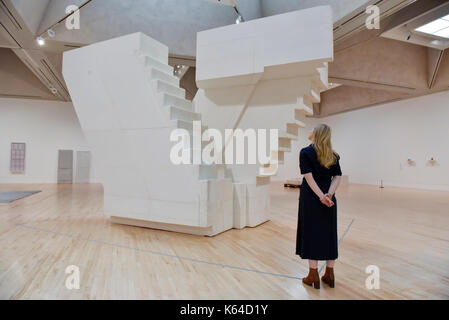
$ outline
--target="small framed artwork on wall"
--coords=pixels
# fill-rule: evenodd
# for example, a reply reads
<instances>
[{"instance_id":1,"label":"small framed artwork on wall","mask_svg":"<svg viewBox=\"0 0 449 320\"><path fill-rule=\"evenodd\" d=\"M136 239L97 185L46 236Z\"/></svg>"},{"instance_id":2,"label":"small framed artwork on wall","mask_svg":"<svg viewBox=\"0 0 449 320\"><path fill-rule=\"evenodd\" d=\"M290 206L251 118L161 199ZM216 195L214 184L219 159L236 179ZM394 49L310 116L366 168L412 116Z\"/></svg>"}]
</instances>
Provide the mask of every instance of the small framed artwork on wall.
<instances>
[{"instance_id":1,"label":"small framed artwork on wall","mask_svg":"<svg viewBox=\"0 0 449 320\"><path fill-rule=\"evenodd\" d=\"M24 143L11 143L11 152L10 165L10 169L11 173L16 174L23 174L25 171L25 162L26 148L26 144Z\"/></svg>"}]
</instances>

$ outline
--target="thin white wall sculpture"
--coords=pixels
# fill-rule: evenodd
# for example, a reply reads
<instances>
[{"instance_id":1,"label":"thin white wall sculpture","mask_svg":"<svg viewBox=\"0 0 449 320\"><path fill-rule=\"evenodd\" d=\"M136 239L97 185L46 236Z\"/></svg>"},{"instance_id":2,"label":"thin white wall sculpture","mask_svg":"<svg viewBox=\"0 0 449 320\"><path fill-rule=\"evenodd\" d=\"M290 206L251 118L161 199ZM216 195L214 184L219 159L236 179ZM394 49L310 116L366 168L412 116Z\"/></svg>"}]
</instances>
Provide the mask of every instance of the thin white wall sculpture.
<instances>
[{"instance_id":1,"label":"thin white wall sculpture","mask_svg":"<svg viewBox=\"0 0 449 320\"><path fill-rule=\"evenodd\" d=\"M224 134L224 129L280 129L277 153L281 161L284 152L289 152L289 142L297 136L302 117L312 113L312 103L319 100L319 91L327 86L327 62L332 60L332 20L330 7L318 7L201 32L198 35L197 78L199 89L193 104L185 99L185 94L168 63L168 48L155 40L138 33L106 41L64 53L63 73L94 162L103 178L105 212L110 214L113 222L211 236L229 229L257 225L268 220L270 163L242 164L174 164L170 159L173 143L169 140L174 129L182 129L193 137L194 121L202 120L201 132L211 127ZM206 144L194 145L190 139L191 154ZM225 143L222 152L230 146Z\"/></svg>"}]
</instances>

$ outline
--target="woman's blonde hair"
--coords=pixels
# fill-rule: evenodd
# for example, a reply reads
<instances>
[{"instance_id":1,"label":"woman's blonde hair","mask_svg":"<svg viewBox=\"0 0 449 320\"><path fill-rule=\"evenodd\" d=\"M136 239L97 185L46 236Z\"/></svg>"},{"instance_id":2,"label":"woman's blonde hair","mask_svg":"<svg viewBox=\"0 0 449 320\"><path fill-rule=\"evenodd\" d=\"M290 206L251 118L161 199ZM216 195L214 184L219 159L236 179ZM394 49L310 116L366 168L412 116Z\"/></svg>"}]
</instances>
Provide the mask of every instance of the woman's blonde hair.
<instances>
[{"instance_id":1,"label":"woman's blonde hair","mask_svg":"<svg viewBox=\"0 0 449 320\"><path fill-rule=\"evenodd\" d=\"M313 146L317 153L318 159L321 165L327 168L335 164L338 158L338 154L332 149L331 138L331 131L330 127L324 124L319 124L314 128L313 133Z\"/></svg>"}]
</instances>

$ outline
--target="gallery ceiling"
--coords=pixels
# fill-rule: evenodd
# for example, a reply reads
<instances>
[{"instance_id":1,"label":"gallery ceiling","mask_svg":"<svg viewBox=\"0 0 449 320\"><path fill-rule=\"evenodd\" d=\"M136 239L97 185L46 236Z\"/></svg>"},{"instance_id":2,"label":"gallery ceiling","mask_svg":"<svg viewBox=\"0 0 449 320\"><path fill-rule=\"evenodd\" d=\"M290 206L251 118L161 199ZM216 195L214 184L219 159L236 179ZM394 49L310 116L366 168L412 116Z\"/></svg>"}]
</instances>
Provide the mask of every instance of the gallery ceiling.
<instances>
[{"instance_id":1,"label":"gallery ceiling","mask_svg":"<svg viewBox=\"0 0 449 320\"><path fill-rule=\"evenodd\" d=\"M238 15L231 5L237 3L238 11L246 21L263 17L320 5L332 5L334 15L335 60L330 66L330 76L335 88L322 93L322 103L315 106L316 116L323 116L411 96L448 88L446 72L449 57L442 50L380 37L391 28L393 23L401 18L407 9L409 15L419 15L448 1L428 0L233 0L88 0L1 0L0 5L0 78L8 77L15 81L0 81L0 96L25 97L69 101L71 97L67 93L61 71L62 52L99 41L138 31L143 32L167 45L170 50L170 64L183 64L191 67L185 74L184 85L189 88L189 96L193 97L196 89L194 73L197 31L204 30L235 23ZM381 6L381 30L369 30L359 27L364 21L364 10L369 3ZM76 5L80 7L81 26L79 30L68 30L65 25L67 5ZM46 44L40 47L35 41L38 36L45 37ZM47 29L54 31L54 37L48 36Z\"/></svg>"},{"instance_id":2,"label":"gallery ceiling","mask_svg":"<svg viewBox=\"0 0 449 320\"><path fill-rule=\"evenodd\" d=\"M239 11L245 20L249 20L325 4L329 4L333 7L335 20L339 19L369 1L367 0L230 0L127 0L35 0L31 2L27 0L9 0L4 3L10 2L21 17L32 34L38 35L43 34L50 28L55 31L55 37L49 40L61 42L78 43L83 45L139 31L143 32L165 44L170 48L170 54L195 57L196 47L196 32L235 23L237 16L231 5L237 2ZM80 10L81 20L80 30L68 30L63 23L53 25L66 16L65 8L71 4L79 6L86 5Z\"/></svg>"},{"instance_id":3,"label":"gallery ceiling","mask_svg":"<svg viewBox=\"0 0 449 320\"><path fill-rule=\"evenodd\" d=\"M380 29L369 30L365 28L344 39L335 42L334 49L334 60L329 66L329 82L343 84L336 88L321 93L321 103L316 105L314 114L320 117L399 100L407 99L446 90L449 90L449 50L438 49L430 45L434 38L428 37L425 42L416 43L413 36L400 39L393 39L383 36L391 30L408 24L418 17L423 17L430 12L435 13L439 16L444 16L449 8L449 1L427 0L420 0L412 3L393 14L381 20Z\"/></svg>"}]
</instances>

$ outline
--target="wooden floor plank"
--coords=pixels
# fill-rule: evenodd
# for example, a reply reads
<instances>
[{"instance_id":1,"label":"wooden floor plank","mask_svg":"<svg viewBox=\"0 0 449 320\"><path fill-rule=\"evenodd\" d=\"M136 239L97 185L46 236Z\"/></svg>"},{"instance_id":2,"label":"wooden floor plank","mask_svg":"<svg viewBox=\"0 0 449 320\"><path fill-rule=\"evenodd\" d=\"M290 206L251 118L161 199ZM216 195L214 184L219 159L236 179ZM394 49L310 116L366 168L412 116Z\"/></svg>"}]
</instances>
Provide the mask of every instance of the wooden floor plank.
<instances>
[{"instance_id":1,"label":"wooden floor plank","mask_svg":"<svg viewBox=\"0 0 449 320\"><path fill-rule=\"evenodd\" d=\"M340 256L336 266L336 289L323 287L319 290L303 287L299 279L307 274L307 262L295 257L298 189L284 189L280 183L272 183L271 220L259 227L240 230L231 230L211 238L112 224L103 210L103 190L100 184L61 185L50 184L36 185L0 185L0 190L42 190L42 192L9 204L0 204L0 299L273 299L449 299L449 192L430 191L395 188L380 189L374 186L352 185L342 187L338 193L338 228L340 238L354 218L353 223L340 245ZM79 266L81 274L80 290L68 290L65 286L65 268L70 265ZM365 284L367 265L377 265L380 269L380 290L366 290Z\"/></svg>"}]
</instances>

